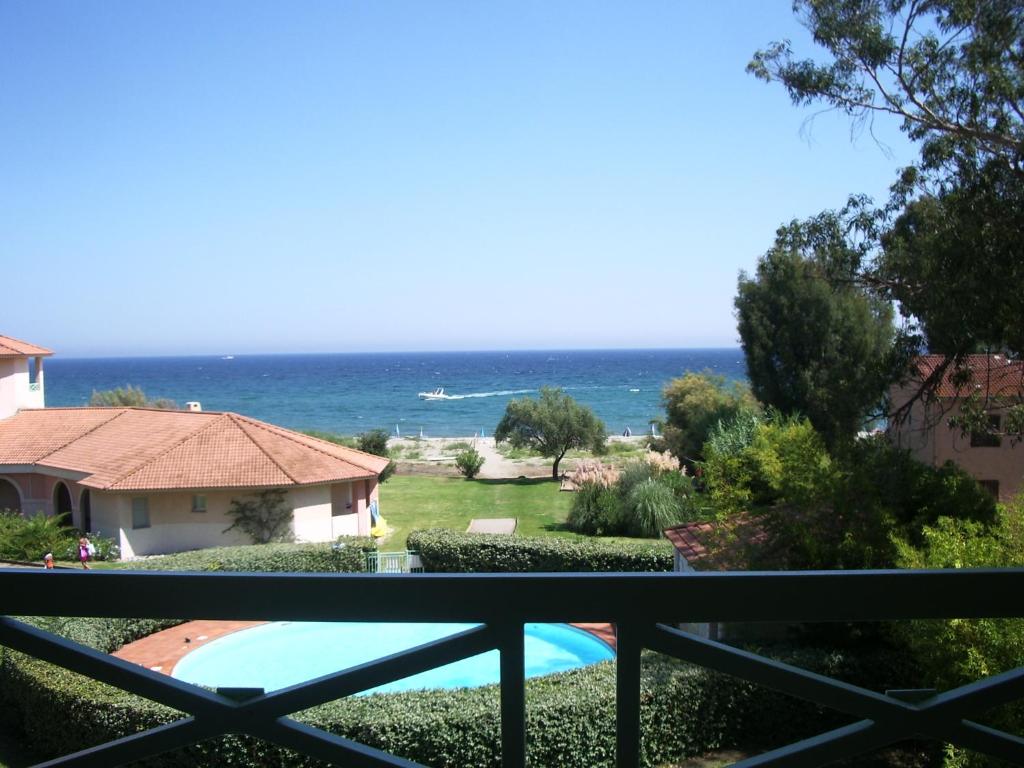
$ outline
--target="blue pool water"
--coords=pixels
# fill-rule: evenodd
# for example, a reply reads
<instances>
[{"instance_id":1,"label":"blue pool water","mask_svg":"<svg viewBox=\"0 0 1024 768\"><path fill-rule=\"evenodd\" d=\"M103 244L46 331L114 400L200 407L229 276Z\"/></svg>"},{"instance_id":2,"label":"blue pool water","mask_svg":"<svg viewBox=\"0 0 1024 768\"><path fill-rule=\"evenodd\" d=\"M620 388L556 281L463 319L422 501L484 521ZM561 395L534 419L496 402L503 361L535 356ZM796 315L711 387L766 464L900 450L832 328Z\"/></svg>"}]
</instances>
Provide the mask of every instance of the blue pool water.
<instances>
[{"instance_id":1,"label":"blue pool water","mask_svg":"<svg viewBox=\"0 0 1024 768\"><path fill-rule=\"evenodd\" d=\"M263 625L225 636L186 655L173 669L173 677L184 681L209 687L261 687L267 691L276 690L354 666L472 628L474 624L279 622ZM526 677L534 677L577 668L613 658L615 654L606 643L584 631L565 624L526 624L525 631ZM472 687L499 682L499 653L494 650L372 689L366 693L407 691L416 689Z\"/></svg>"}]
</instances>

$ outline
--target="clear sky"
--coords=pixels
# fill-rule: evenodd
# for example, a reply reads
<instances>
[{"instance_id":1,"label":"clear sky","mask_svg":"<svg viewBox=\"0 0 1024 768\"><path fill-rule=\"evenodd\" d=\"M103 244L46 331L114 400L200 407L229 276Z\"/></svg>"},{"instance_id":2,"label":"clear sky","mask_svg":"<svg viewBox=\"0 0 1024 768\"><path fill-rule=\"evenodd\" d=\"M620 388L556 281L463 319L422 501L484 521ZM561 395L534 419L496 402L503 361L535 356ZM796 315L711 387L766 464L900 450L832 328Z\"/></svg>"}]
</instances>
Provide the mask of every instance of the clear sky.
<instances>
[{"instance_id":1,"label":"clear sky","mask_svg":"<svg viewBox=\"0 0 1024 768\"><path fill-rule=\"evenodd\" d=\"M0 332L53 348L63 356L265 352L732 346L738 342L732 305L739 270L752 270L780 223L842 205L851 191L883 198L898 169L917 154L891 121L874 127L888 154L868 134L852 140L848 118L796 109L780 86L761 83L743 71L753 51L787 36L802 53L815 49L785 0L531 1L187 2L4 0L0 13Z\"/></svg>"}]
</instances>

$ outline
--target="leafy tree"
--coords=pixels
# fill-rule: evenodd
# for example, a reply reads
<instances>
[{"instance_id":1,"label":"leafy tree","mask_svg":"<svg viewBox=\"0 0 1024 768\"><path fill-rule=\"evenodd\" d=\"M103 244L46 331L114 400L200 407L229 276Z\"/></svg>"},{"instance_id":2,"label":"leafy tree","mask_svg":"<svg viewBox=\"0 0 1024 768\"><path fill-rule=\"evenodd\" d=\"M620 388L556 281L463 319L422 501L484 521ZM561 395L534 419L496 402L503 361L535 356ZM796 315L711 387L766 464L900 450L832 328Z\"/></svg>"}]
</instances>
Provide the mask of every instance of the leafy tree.
<instances>
[{"instance_id":1,"label":"leafy tree","mask_svg":"<svg viewBox=\"0 0 1024 768\"><path fill-rule=\"evenodd\" d=\"M596 416L590 408L581 405L559 388L541 387L539 399L525 398L510 400L495 432L496 442L508 441L514 448L528 447L553 460L552 477L557 480L559 463L570 449L589 449L600 454L605 449L606 433L605 425Z\"/></svg>"},{"instance_id":2,"label":"leafy tree","mask_svg":"<svg viewBox=\"0 0 1024 768\"><path fill-rule=\"evenodd\" d=\"M793 6L827 56L822 60L796 58L788 42L778 42L755 54L747 69L763 80L781 82L797 105L823 105L846 112L861 127L880 115L896 116L905 132L922 146L919 163L901 173L887 206L874 212L874 222L865 229L856 277L883 298L897 302L905 323L898 340L901 348L913 351L923 346L948 356L948 363L920 384L917 396L892 416L904 418L916 398L930 399L947 372L962 373L965 354L1000 350L1015 358L1024 354L1024 267L1019 256L1024 242L1024 96L1024 11L1017 0L798 0ZM1016 402L1007 416L1008 432L1024 435L1024 403ZM987 402L961 422L962 429L974 431L987 424Z\"/></svg>"},{"instance_id":3,"label":"leafy tree","mask_svg":"<svg viewBox=\"0 0 1024 768\"><path fill-rule=\"evenodd\" d=\"M748 386L738 381L728 386L725 378L706 371L701 373L688 373L669 382L663 389L662 399L666 412L666 419L661 428L665 447L678 458L691 464L703 458L703 446L711 430L717 423L730 420L740 412L757 412L759 407Z\"/></svg>"},{"instance_id":4,"label":"leafy tree","mask_svg":"<svg viewBox=\"0 0 1024 768\"><path fill-rule=\"evenodd\" d=\"M281 489L268 489L256 493L253 499L232 499L227 514L234 521L224 532L237 528L251 537L255 543L262 544L277 541L287 541L291 539L291 525L293 518L293 509L285 504L285 491Z\"/></svg>"},{"instance_id":5,"label":"leafy tree","mask_svg":"<svg viewBox=\"0 0 1024 768\"><path fill-rule=\"evenodd\" d=\"M456 457L455 462L461 473L468 479L472 479L478 474L484 463L485 459L476 449L471 447L459 453Z\"/></svg>"},{"instance_id":6,"label":"leafy tree","mask_svg":"<svg viewBox=\"0 0 1024 768\"><path fill-rule=\"evenodd\" d=\"M870 415L879 412L891 374L894 332L891 306L850 281L835 279L857 263L857 254L850 250L839 218L825 214L803 222L794 222L779 229L774 246L759 260L755 277L741 273L736 304L739 331L753 393L762 402L785 412L805 414L830 447L851 440Z\"/></svg>"},{"instance_id":7,"label":"leafy tree","mask_svg":"<svg viewBox=\"0 0 1024 768\"><path fill-rule=\"evenodd\" d=\"M389 437L387 430L378 428L359 434L356 439L356 447L363 452L390 459L390 455L387 445ZM379 476L379 482L383 483L393 475L398 465L391 459Z\"/></svg>"},{"instance_id":8,"label":"leafy tree","mask_svg":"<svg viewBox=\"0 0 1024 768\"><path fill-rule=\"evenodd\" d=\"M1024 96L1024 47L1022 41L1024 14L1017 0L795 0L793 8L829 56L824 62L795 58L788 41L777 42L756 53L747 70L763 80L782 82L796 105L821 104L843 111L862 125L881 113L902 119L902 129L913 139L921 141L925 168L935 168L954 162L974 162L979 157L996 159L1020 171L1024 146L1024 114L1020 105Z\"/></svg>"},{"instance_id":9,"label":"leafy tree","mask_svg":"<svg viewBox=\"0 0 1024 768\"><path fill-rule=\"evenodd\" d=\"M90 398L89 405L95 407L139 407L169 410L178 410L178 405L172 400L165 398L157 398L152 400L147 397L141 388L128 384L123 388L119 387L111 390L98 391L94 390Z\"/></svg>"}]
</instances>

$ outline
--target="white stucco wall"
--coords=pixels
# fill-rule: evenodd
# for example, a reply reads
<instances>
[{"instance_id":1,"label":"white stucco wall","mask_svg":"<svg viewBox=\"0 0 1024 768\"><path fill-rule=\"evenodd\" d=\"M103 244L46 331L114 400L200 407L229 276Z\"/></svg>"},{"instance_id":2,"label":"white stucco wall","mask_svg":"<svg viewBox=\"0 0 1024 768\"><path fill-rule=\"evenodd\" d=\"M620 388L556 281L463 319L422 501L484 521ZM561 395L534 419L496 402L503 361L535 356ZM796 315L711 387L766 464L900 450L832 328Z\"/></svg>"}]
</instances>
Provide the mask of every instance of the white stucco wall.
<instances>
[{"instance_id":1,"label":"white stucco wall","mask_svg":"<svg viewBox=\"0 0 1024 768\"><path fill-rule=\"evenodd\" d=\"M358 518L352 503L352 497L353 491L351 483L339 483L331 486L331 507L332 539L341 536L353 536L358 535L359 526Z\"/></svg>"},{"instance_id":2,"label":"white stucco wall","mask_svg":"<svg viewBox=\"0 0 1024 768\"><path fill-rule=\"evenodd\" d=\"M316 542L329 541L333 539L331 504L331 488L327 485L291 489L287 495L287 501L293 508L293 534L296 542Z\"/></svg>"},{"instance_id":3,"label":"white stucco wall","mask_svg":"<svg viewBox=\"0 0 1024 768\"><path fill-rule=\"evenodd\" d=\"M32 390L30 386L29 358L5 358L0 360L0 419L9 417L22 408L40 408L44 406L44 393L41 383L37 390Z\"/></svg>"},{"instance_id":4,"label":"white stucco wall","mask_svg":"<svg viewBox=\"0 0 1024 768\"><path fill-rule=\"evenodd\" d=\"M227 514L232 499L248 497L252 492L245 490L206 491L207 509L205 513L191 512L193 492L181 492L104 494L94 493L92 499L93 528L109 535L108 531L118 530L123 558L128 558L211 547L250 544L252 539L237 529L224 533L232 521ZM297 542L328 542L342 535L357 535L362 530L369 531L369 515L366 503L347 509L348 499L356 497L356 488L366 485L362 480L354 484L321 485L290 489L286 495L286 503L293 508L292 534ZM149 505L150 528L132 529L132 497L147 496ZM343 514L334 515L337 500ZM355 509L360 509L365 520L361 520Z\"/></svg>"}]
</instances>

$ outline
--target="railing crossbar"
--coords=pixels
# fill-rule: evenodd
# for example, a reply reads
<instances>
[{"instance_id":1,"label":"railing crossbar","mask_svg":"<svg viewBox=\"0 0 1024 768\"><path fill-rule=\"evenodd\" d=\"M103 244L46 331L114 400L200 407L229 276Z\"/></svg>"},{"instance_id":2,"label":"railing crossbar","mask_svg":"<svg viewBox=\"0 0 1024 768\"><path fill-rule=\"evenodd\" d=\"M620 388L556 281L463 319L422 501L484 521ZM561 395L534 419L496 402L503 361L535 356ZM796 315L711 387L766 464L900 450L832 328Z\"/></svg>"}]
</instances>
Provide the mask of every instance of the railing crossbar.
<instances>
[{"instance_id":1,"label":"railing crossbar","mask_svg":"<svg viewBox=\"0 0 1024 768\"><path fill-rule=\"evenodd\" d=\"M96 680L130 692L182 712L198 715L220 712L227 700L209 691L96 650L7 617L0 617L0 644Z\"/></svg>"},{"instance_id":2,"label":"railing crossbar","mask_svg":"<svg viewBox=\"0 0 1024 768\"><path fill-rule=\"evenodd\" d=\"M497 647L499 641L493 629L485 625L467 630L350 668L254 698L238 706L250 716L263 718L276 717L313 707L491 650Z\"/></svg>"},{"instance_id":3,"label":"railing crossbar","mask_svg":"<svg viewBox=\"0 0 1024 768\"><path fill-rule=\"evenodd\" d=\"M886 719L890 722L909 723L916 710L914 706L875 692L781 662L660 624L648 638L647 647L658 652L760 685L799 698L869 720Z\"/></svg>"},{"instance_id":4,"label":"railing crossbar","mask_svg":"<svg viewBox=\"0 0 1024 768\"><path fill-rule=\"evenodd\" d=\"M734 763L731 768L767 768L777 766L784 768L814 768L841 758L848 758L884 747L897 741L901 738L894 730L880 727L871 721L861 721Z\"/></svg>"},{"instance_id":5,"label":"railing crossbar","mask_svg":"<svg viewBox=\"0 0 1024 768\"><path fill-rule=\"evenodd\" d=\"M107 768L149 758L214 737L222 735L222 729L210 722L202 723L192 718L186 718L158 726L68 755L38 764L34 768Z\"/></svg>"},{"instance_id":6,"label":"railing crossbar","mask_svg":"<svg viewBox=\"0 0 1024 768\"><path fill-rule=\"evenodd\" d=\"M348 768L426 768L420 764L382 751L289 719L280 719L269 723L252 735L269 740L279 745L327 762Z\"/></svg>"}]
</instances>

